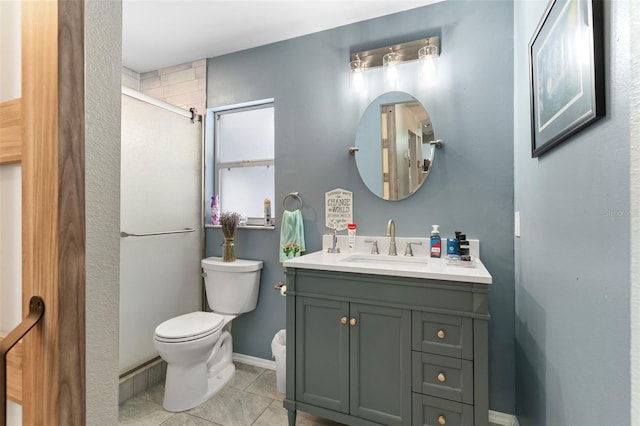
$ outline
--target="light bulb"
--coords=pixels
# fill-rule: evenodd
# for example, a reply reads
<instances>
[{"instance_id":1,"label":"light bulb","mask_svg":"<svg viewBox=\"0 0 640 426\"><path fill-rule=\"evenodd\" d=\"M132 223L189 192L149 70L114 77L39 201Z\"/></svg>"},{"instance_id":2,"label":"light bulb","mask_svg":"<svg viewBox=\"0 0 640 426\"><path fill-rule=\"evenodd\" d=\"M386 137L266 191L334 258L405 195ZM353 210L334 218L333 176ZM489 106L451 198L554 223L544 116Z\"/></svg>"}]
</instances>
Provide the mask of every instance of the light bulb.
<instances>
[{"instance_id":1,"label":"light bulb","mask_svg":"<svg viewBox=\"0 0 640 426\"><path fill-rule=\"evenodd\" d=\"M390 52L383 56L383 64L385 83L389 86L394 88L397 84L398 80L398 76L397 65L399 61L399 55L391 50Z\"/></svg>"},{"instance_id":2,"label":"light bulb","mask_svg":"<svg viewBox=\"0 0 640 426\"><path fill-rule=\"evenodd\" d=\"M351 85L355 91L361 94L366 92L364 77L363 73L365 68L365 64L357 55L355 60L350 62L351 74Z\"/></svg>"},{"instance_id":3,"label":"light bulb","mask_svg":"<svg viewBox=\"0 0 640 426\"><path fill-rule=\"evenodd\" d=\"M418 59L422 62L421 73L421 79L426 83L430 85L432 84L437 75L437 64L438 50L437 46L429 44L419 49L418 54Z\"/></svg>"}]
</instances>

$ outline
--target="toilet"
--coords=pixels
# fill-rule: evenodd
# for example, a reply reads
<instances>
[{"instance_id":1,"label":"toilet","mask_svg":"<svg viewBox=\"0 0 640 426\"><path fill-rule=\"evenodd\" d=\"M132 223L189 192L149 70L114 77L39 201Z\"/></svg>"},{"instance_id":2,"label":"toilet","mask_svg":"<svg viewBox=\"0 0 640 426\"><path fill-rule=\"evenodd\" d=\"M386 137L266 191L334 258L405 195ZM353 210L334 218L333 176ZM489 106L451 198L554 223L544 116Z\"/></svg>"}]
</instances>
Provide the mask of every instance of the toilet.
<instances>
[{"instance_id":1,"label":"toilet","mask_svg":"<svg viewBox=\"0 0 640 426\"><path fill-rule=\"evenodd\" d=\"M257 303L261 270L264 262L260 261L238 259L232 262L224 262L219 257L210 257L201 260L207 300L212 312L192 312L169 319L156 327L153 340L154 346L167 365L163 406L167 411L176 412L188 410L206 401L224 386L234 374L235 368L232 362L232 338L229 332L230 322L240 314L254 310Z\"/></svg>"}]
</instances>

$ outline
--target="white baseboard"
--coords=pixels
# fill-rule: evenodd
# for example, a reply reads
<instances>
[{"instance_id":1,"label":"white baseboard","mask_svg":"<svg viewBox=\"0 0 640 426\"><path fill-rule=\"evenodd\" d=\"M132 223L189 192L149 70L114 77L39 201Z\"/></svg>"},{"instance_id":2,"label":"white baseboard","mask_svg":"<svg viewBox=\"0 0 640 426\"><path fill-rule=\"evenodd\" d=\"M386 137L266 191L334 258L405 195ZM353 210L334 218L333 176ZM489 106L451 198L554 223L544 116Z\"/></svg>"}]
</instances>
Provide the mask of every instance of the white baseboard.
<instances>
[{"instance_id":1,"label":"white baseboard","mask_svg":"<svg viewBox=\"0 0 640 426\"><path fill-rule=\"evenodd\" d=\"M237 353L233 353L232 360L245 364L272 370L276 369L275 361L264 359Z\"/></svg>"},{"instance_id":2,"label":"white baseboard","mask_svg":"<svg viewBox=\"0 0 640 426\"><path fill-rule=\"evenodd\" d=\"M516 416L500 412L489 410L489 422L495 424L503 426L519 426Z\"/></svg>"}]
</instances>

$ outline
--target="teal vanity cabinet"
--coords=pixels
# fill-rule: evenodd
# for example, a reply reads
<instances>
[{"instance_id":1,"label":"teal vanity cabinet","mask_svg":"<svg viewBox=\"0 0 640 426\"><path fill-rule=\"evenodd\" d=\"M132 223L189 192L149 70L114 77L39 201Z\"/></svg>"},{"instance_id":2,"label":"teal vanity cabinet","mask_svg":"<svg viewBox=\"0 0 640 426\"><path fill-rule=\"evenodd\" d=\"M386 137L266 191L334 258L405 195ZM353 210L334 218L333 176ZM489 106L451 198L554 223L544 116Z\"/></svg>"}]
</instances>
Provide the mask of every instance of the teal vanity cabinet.
<instances>
[{"instance_id":1,"label":"teal vanity cabinet","mask_svg":"<svg viewBox=\"0 0 640 426\"><path fill-rule=\"evenodd\" d=\"M488 425L487 352L487 298L488 288L486 284L310 269L287 266L287 364L285 408L289 411L289 426L295 425L296 411L300 410L350 425L471 425L484 426Z\"/></svg>"},{"instance_id":2,"label":"teal vanity cabinet","mask_svg":"<svg viewBox=\"0 0 640 426\"><path fill-rule=\"evenodd\" d=\"M296 401L388 425L409 425L411 414L410 398L411 388L410 366L411 360L410 342L411 314L409 310L328 299L317 296L298 296L296 300L296 311L295 348L296 352L295 375Z\"/></svg>"}]
</instances>

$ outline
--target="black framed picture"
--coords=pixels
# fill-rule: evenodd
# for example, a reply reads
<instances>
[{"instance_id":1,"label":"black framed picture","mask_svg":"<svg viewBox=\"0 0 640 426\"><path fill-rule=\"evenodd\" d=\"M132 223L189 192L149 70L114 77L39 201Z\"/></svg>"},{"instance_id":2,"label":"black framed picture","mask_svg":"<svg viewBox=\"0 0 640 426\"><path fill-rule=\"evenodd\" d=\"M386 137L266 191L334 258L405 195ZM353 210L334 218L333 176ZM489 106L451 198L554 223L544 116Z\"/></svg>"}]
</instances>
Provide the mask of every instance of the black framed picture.
<instances>
[{"instance_id":1,"label":"black framed picture","mask_svg":"<svg viewBox=\"0 0 640 426\"><path fill-rule=\"evenodd\" d=\"M551 0L539 24L529 45L531 103L532 157L537 157L551 149L600 118L605 115L604 82L604 48L602 11L603 5L601 0Z\"/></svg>"}]
</instances>

